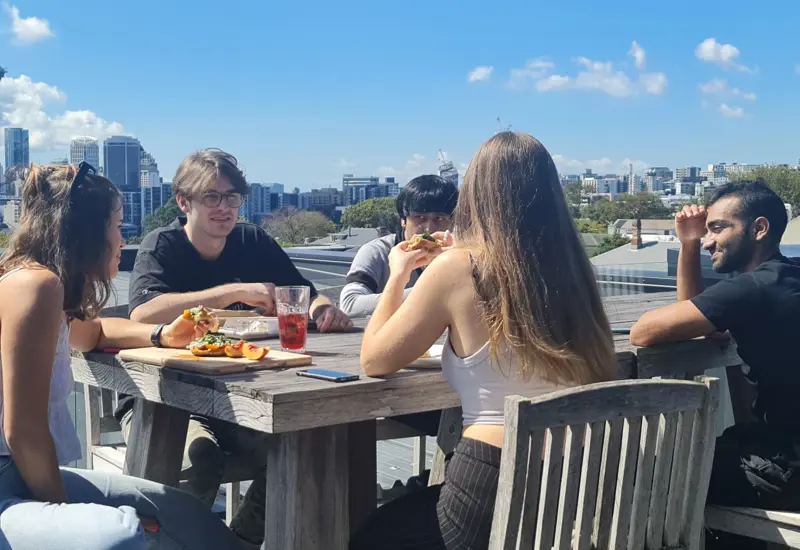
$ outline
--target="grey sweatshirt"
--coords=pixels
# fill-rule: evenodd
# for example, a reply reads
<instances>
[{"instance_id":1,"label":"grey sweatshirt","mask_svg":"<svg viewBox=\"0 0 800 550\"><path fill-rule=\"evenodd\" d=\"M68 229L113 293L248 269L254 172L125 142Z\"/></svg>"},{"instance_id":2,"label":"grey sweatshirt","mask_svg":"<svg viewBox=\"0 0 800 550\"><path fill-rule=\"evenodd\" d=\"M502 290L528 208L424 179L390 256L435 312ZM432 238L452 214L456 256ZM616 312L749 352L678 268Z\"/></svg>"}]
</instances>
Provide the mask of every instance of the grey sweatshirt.
<instances>
[{"instance_id":1,"label":"grey sweatshirt","mask_svg":"<svg viewBox=\"0 0 800 550\"><path fill-rule=\"evenodd\" d=\"M340 293L339 306L342 311L351 317L363 317L371 314L375 309L389 277L389 266L388 257L391 250L399 241L397 235L392 234L374 240L364 245L358 250L347 275L347 283ZM404 293L404 300L419 277L421 270L414 270Z\"/></svg>"}]
</instances>

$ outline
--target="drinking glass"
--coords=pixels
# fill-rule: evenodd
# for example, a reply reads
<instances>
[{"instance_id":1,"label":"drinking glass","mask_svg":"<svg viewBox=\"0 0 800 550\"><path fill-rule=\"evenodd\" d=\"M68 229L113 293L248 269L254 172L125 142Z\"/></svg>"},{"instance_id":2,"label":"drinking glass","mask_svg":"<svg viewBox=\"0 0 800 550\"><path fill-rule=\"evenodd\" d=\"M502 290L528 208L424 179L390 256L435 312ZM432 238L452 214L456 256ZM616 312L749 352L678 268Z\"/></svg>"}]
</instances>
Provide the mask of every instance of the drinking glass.
<instances>
[{"instance_id":1,"label":"drinking glass","mask_svg":"<svg viewBox=\"0 0 800 550\"><path fill-rule=\"evenodd\" d=\"M284 351L301 353L305 352L307 336L310 295L310 286L282 286L276 288L276 305L279 327L280 344Z\"/></svg>"}]
</instances>

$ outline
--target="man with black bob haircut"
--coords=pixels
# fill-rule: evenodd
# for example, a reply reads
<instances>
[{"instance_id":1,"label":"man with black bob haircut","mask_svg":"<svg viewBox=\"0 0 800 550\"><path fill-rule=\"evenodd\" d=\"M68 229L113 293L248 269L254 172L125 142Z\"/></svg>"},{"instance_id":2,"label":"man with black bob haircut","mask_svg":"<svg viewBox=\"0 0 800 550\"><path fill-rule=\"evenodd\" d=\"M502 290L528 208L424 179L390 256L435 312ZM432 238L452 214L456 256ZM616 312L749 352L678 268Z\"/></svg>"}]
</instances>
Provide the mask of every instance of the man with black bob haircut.
<instances>
[{"instance_id":1,"label":"man with black bob haircut","mask_svg":"<svg viewBox=\"0 0 800 550\"><path fill-rule=\"evenodd\" d=\"M341 291L339 303L342 311L351 317L363 317L372 313L376 307L389 277L388 254L394 246L424 232L432 233L451 229L452 217L458 198L458 189L455 185L436 175L422 175L411 180L402 189L396 199L396 206L401 226L398 233L378 238L361 247L358 251L347 275L347 284ZM422 267L413 272L405 292L406 297L422 272Z\"/></svg>"},{"instance_id":2,"label":"man with black bob haircut","mask_svg":"<svg viewBox=\"0 0 800 550\"><path fill-rule=\"evenodd\" d=\"M800 325L800 264L782 255L779 245L788 221L785 205L780 197L761 180L733 182L723 185L712 195L707 208L688 204L676 216L676 233L681 243L677 275L678 302L646 313L632 328L630 338L633 345L648 346L691 339L729 330L738 345L738 353L750 370L745 374L758 393L752 408L753 422L731 425L717 440L708 497L709 504L800 511L800 454L798 450L800 439L800 362L797 352L797 336ZM767 548L757 541L715 531L707 536L706 549ZM704 290L701 275L701 247L710 253L714 271L734 274Z\"/></svg>"}]
</instances>

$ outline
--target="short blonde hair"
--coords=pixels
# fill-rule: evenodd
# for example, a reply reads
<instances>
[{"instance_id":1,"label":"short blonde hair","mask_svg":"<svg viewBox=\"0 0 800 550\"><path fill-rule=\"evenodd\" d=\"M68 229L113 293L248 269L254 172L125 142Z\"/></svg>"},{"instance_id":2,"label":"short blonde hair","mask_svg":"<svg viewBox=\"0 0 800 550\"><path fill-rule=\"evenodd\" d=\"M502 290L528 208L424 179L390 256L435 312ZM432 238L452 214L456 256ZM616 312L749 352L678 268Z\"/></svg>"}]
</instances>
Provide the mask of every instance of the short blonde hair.
<instances>
[{"instance_id":1,"label":"short blonde hair","mask_svg":"<svg viewBox=\"0 0 800 550\"><path fill-rule=\"evenodd\" d=\"M216 148L209 148L194 152L183 159L178 168L172 182L172 189L173 195L179 194L185 198L198 198L206 191L212 187L218 178L222 176L228 179L236 192L246 195L248 191L248 185L244 174L238 166L238 160L231 154Z\"/></svg>"}]
</instances>

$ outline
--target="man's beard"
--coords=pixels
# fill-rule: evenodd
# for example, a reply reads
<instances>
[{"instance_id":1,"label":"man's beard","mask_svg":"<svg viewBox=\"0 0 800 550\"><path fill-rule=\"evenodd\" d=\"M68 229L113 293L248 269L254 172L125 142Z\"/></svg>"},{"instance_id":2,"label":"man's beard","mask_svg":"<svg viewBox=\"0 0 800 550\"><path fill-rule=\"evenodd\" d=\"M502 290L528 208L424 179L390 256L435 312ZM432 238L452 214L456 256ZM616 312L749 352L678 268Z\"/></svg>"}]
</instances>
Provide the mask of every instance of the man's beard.
<instances>
[{"instance_id":1,"label":"man's beard","mask_svg":"<svg viewBox=\"0 0 800 550\"><path fill-rule=\"evenodd\" d=\"M717 246L715 251L720 253L720 259L712 265L715 272L722 273L742 272L751 261L754 255L756 240L744 232L741 236L731 241L723 247Z\"/></svg>"}]
</instances>

